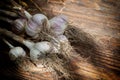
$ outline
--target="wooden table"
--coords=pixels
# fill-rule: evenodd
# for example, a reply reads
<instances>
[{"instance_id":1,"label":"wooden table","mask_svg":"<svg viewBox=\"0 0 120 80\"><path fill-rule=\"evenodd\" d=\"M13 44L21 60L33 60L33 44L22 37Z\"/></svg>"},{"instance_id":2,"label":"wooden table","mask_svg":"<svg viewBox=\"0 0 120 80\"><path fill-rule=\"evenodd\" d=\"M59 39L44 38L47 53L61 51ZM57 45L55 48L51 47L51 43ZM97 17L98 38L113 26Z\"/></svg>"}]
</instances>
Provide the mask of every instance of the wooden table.
<instances>
[{"instance_id":1,"label":"wooden table","mask_svg":"<svg viewBox=\"0 0 120 80\"><path fill-rule=\"evenodd\" d=\"M120 80L120 33L120 0L65 0L65 2L63 3L58 2L60 1L54 0L49 0L49 2L48 3L40 2L42 0L34 0L42 9L45 14L50 18L56 15L63 14L68 16L70 24L73 25L81 30L80 34L81 38L76 42L71 42L72 45L80 56L82 56L85 60L82 62L80 62L76 60L71 61L72 65L76 65L80 68L74 71L80 75L77 75L81 77L77 80ZM20 80L18 79L25 80L23 79L28 80L53 80L53 79L52 75L48 72L43 75L40 75L36 73L32 72L27 72L19 70L16 68L9 66L5 65L0 68L0 75L1 75L5 76L3 78L7 77L12 79L15 78L15 80ZM33 8L33 10L29 10L32 14L39 12L39 11ZM1 59L0 61L1 65L3 63L4 64ZM12 62L4 61L9 64ZM29 6L29 8L32 8L34 6Z\"/></svg>"}]
</instances>

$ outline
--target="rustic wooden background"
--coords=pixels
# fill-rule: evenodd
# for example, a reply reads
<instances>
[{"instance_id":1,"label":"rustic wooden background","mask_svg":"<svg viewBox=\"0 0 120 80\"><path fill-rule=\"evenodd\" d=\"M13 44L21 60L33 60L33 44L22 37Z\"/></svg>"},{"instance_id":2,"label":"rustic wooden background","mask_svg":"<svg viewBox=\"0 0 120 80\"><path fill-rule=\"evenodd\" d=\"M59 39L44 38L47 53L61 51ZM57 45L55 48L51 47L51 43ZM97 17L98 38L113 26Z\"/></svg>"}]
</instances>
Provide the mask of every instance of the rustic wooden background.
<instances>
[{"instance_id":1,"label":"rustic wooden background","mask_svg":"<svg viewBox=\"0 0 120 80\"><path fill-rule=\"evenodd\" d=\"M101 78L101 80L120 80L119 74L120 68L120 45L120 0L63 0L66 2L62 3L58 2L60 1L54 0L49 0L49 1L48 5L44 6L41 6L43 10L48 16L52 16L61 14L64 14L68 16L71 23L73 25L77 27L86 33L90 34L92 37L93 42L94 42L93 46L87 46L89 45L84 46L82 45L86 45L82 43L78 44L72 44L75 46L79 46L79 48L75 50L77 50L81 56L88 57L91 59L90 64L92 64L92 66L85 65L83 64L82 68L80 68L84 70L80 70L81 75L88 78L83 79L86 80L92 80L96 79L101 76L106 75L108 79ZM99 45L98 51L97 53L94 49L95 47L94 45ZM103 69L103 72L99 72L99 69ZM83 40L86 42L87 44L87 40ZM50 13L47 13L48 12ZM51 14L52 12L52 15Z\"/></svg>"},{"instance_id":2,"label":"rustic wooden background","mask_svg":"<svg viewBox=\"0 0 120 80\"><path fill-rule=\"evenodd\" d=\"M75 62L75 64L81 68L76 71L77 72L83 77L79 80L120 80L120 34L120 0L65 0L62 2L63 0L48 0L48 2L40 0L34 0L41 8L43 13L45 14L50 18L56 15L63 14L67 15L69 19L70 24L73 25L81 30L85 33L90 35L92 38L89 39L89 36L87 36L88 38L88 40L84 39L83 38L83 42L77 41L79 42L73 42L72 45L81 56L88 60L88 63L83 63ZM17 69L10 66L8 65L12 62L8 62L7 57L6 59L3 63L3 56L6 57L6 55L4 55L0 54L0 63L1 63L0 72L1 78L4 78L0 80L7 80L9 79L5 79L5 77L11 78L13 80L13 79L20 80L42 80L40 76L37 74L22 71L18 71ZM28 6L28 11L34 14L40 11L36 9L36 8L32 6ZM48 78L44 80L53 80L49 74L50 73L47 73L45 74L49 76L42 76ZM89 41L92 43L89 46L87 43ZM32 4L32 5L34 4L30 3L25 2L29 5ZM95 46L96 44L97 46L97 47Z\"/></svg>"}]
</instances>

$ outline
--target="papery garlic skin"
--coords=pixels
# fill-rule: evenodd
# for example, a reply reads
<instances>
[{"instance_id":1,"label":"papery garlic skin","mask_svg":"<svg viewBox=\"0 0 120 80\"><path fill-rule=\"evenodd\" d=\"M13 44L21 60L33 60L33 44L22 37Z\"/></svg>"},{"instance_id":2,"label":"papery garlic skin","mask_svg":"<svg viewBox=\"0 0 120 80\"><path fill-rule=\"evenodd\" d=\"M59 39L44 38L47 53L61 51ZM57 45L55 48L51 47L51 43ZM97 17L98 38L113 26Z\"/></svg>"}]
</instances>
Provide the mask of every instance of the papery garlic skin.
<instances>
[{"instance_id":1,"label":"papery garlic skin","mask_svg":"<svg viewBox=\"0 0 120 80\"><path fill-rule=\"evenodd\" d=\"M44 54L50 53L51 49L52 50L49 42L43 41L45 42L40 42L36 43L30 51L30 57L32 61L40 61L38 60L44 56L46 55Z\"/></svg>"},{"instance_id":2,"label":"papery garlic skin","mask_svg":"<svg viewBox=\"0 0 120 80\"><path fill-rule=\"evenodd\" d=\"M3 40L10 48L9 55L11 60L15 60L20 57L25 57L26 55L26 53L22 47L15 47L6 40L4 38Z\"/></svg>"},{"instance_id":3,"label":"papery garlic skin","mask_svg":"<svg viewBox=\"0 0 120 80\"><path fill-rule=\"evenodd\" d=\"M32 20L39 25L43 27L45 25L43 25L45 22L46 26L46 27L50 28L49 22L47 17L45 15L41 14L35 14L34 16L33 14Z\"/></svg>"},{"instance_id":4,"label":"papery garlic skin","mask_svg":"<svg viewBox=\"0 0 120 80\"><path fill-rule=\"evenodd\" d=\"M11 49L10 48L9 55L11 59L11 60L15 60L19 57L25 57L26 56L26 52L22 49L24 48L19 47L15 47Z\"/></svg>"},{"instance_id":5,"label":"papery garlic skin","mask_svg":"<svg viewBox=\"0 0 120 80\"><path fill-rule=\"evenodd\" d=\"M29 48L30 50L30 58L33 62L38 61L40 60L38 59L40 59L47 54L58 51L56 49L50 42L46 41L45 41L34 43L30 41L26 40L22 42L24 43L23 44Z\"/></svg>"},{"instance_id":6,"label":"papery garlic skin","mask_svg":"<svg viewBox=\"0 0 120 80\"><path fill-rule=\"evenodd\" d=\"M65 43L69 42L66 36L64 35L61 35L57 36L57 38L61 43Z\"/></svg>"},{"instance_id":7,"label":"papery garlic skin","mask_svg":"<svg viewBox=\"0 0 120 80\"><path fill-rule=\"evenodd\" d=\"M35 43L31 41L26 40L22 42L24 43L23 44L30 49L30 56L31 58L35 56L39 55L38 58L42 53L44 55L45 54L51 50L51 48L50 43L46 41L40 42Z\"/></svg>"},{"instance_id":8,"label":"papery garlic skin","mask_svg":"<svg viewBox=\"0 0 120 80\"><path fill-rule=\"evenodd\" d=\"M39 37L39 34L41 30L43 27L50 28L50 25L46 16L42 14L37 14L33 15L31 19L30 18L25 29L26 30L26 34L32 37Z\"/></svg>"},{"instance_id":9,"label":"papery garlic skin","mask_svg":"<svg viewBox=\"0 0 120 80\"><path fill-rule=\"evenodd\" d=\"M31 20L30 19L27 23L26 27L25 28L26 34L32 37L38 37L38 31L39 33L41 29L37 27L39 27L36 23Z\"/></svg>"},{"instance_id":10,"label":"papery garlic skin","mask_svg":"<svg viewBox=\"0 0 120 80\"><path fill-rule=\"evenodd\" d=\"M42 42L38 42L38 43L34 45L34 48L38 49L41 53L49 53L50 52L52 48L50 47L52 47L50 43L51 42L43 41Z\"/></svg>"},{"instance_id":11,"label":"papery garlic skin","mask_svg":"<svg viewBox=\"0 0 120 80\"><path fill-rule=\"evenodd\" d=\"M19 18L21 19L16 19L13 23L14 27L12 27L13 32L17 33L15 34L19 34L23 32L24 32L26 23L27 21L28 20L24 19Z\"/></svg>"},{"instance_id":12,"label":"papery garlic skin","mask_svg":"<svg viewBox=\"0 0 120 80\"><path fill-rule=\"evenodd\" d=\"M34 48L33 47L30 51L30 59L34 62L39 61L39 57L43 54L41 53L40 52L40 51Z\"/></svg>"},{"instance_id":13,"label":"papery garlic skin","mask_svg":"<svg viewBox=\"0 0 120 80\"><path fill-rule=\"evenodd\" d=\"M57 16L49 20L50 22L51 28L54 34L57 35L62 35L67 27L68 26L67 17L64 15L61 15Z\"/></svg>"}]
</instances>

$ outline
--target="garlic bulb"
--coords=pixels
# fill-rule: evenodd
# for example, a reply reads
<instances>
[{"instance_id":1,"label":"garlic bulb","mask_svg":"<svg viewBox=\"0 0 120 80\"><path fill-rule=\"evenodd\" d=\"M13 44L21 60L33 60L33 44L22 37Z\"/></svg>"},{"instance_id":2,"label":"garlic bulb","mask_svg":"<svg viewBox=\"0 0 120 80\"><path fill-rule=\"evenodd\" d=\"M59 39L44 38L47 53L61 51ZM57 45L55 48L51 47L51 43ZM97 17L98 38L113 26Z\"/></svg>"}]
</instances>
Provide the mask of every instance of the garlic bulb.
<instances>
[{"instance_id":1,"label":"garlic bulb","mask_svg":"<svg viewBox=\"0 0 120 80\"><path fill-rule=\"evenodd\" d=\"M42 28L47 29L51 28L50 27L50 24L46 16L42 14L36 14L32 16L29 12L25 10L20 7L14 7L14 8L22 11L25 15L28 20L26 25L25 30L26 34L30 36L35 39L36 38L40 37L39 36L39 34Z\"/></svg>"},{"instance_id":2,"label":"garlic bulb","mask_svg":"<svg viewBox=\"0 0 120 80\"><path fill-rule=\"evenodd\" d=\"M15 60L19 57L25 57L26 53L25 52L23 49L24 48L19 47L15 47L13 48L9 51L9 55L11 59L11 60Z\"/></svg>"},{"instance_id":3,"label":"garlic bulb","mask_svg":"<svg viewBox=\"0 0 120 80\"><path fill-rule=\"evenodd\" d=\"M11 45L8 41L4 40L5 43L11 48L9 52L9 55L11 60L15 60L19 57L25 57L26 55L26 53L23 48L19 47L15 47Z\"/></svg>"},{"instance_id":4,"label":"garlic bulb","mask_svg":"<svg viewBox=\"0 0 120 80\"><path fill-rule=\"evenodd\" d=\"M23 44L27 46L30 50L30 59L33 61L37 61L43 56L48 53L49 53L54 50L53 45L49 42L46 41L34 43L26 40L22 42L24 43Z\"/></svg>"},{"instance_id":5,"label":"garlic bulb","mask_svg":"<svg viewBox=\"0 0 120 80\"><path fill-rule=\"evenodd\" d=\"M28 20L27 25L25 29L26 30L26 34L30 36L35 38L40 36L39 35L39 34L41 30L44 26L46 28L50 28L50 26L48 20L46 16L42 14L36 14L32 16L30 20L29 18L29 22Z\"/></svg>"},{"instance_id":6,"label":"garlic bulb","mask_svg":"<svg viewBox=\"0 0 120 80\"><path fill-rule=\"evenodd\" d=\"M13 32L17 33L15 34L19 34L23 32L24 32L26 23L27 22L26 19L19 18L21 19L16 19L13 23L14 27L12 27Z\"/></svg>"},{"instance_id":7,"label":"garlic bulb","mask_svg":"<svg viewBox=\"0 0 120 80\"><path fill-rule=\"evenodd\" d=\"M37 27L39 26L31 20L30 19L27 23L26 27L25 28L26 34L32 37L38 37L38 33L40 30L41 29ZM37 30L37 28L38 28L38 29Z\"/></svg>"},{"instance_id":8,"label":"garlic bulb","mask_svg":"<svg viewBox=\"0 0 120 80\"><path fill-rule=\"evenodd\" d=\"M68 23L67 21L67 17L63 15L58 15L60 16L57 16L49 20L50 22L51 28L54 34L57 35L62 35L67 27Z\"/></svg>"},{"instance_id":9,"label":"garlic bulb","mask_svg":"<svg viewBox=\"0 0 120 80\"><path fill-rule=\"evenodd\" d=\"M41 26L45 26L43 24L47 23L45 24L49 26L46 26L50 28L49 24L48 19L45 15L41 14L35 14L34 16L33 14L32 20L36 23Z\"/></svg>"}]
</instances>

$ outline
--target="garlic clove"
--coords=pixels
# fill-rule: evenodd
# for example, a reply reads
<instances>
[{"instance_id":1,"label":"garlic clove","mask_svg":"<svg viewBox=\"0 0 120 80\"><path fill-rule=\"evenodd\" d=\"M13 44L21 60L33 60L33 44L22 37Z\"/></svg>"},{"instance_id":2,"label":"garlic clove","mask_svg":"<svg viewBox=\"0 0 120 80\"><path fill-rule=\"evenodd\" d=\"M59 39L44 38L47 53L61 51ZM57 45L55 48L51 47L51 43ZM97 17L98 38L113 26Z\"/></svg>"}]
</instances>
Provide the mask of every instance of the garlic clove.
<instances>
[{"instance_id":1,"label":"garlic clove","mask_svg":"<svg viewBox=\"0 0 120 80\"><path fill-rule=\"evenodd\" d=\"M15 47L13 48L9 51L9 55L11 59L11 60L15 60L19 57L25 57L26 56L26 52L22 49L24 48L19 47Z\"/></svg>"},{"instance_id":2,"label":"garlic clove","mask_svg":"<svg viewBox=\"0 0 120 80\"><path fill-rule=\"evenodd\" d=\"M13 32L17 33L15 34L19 34L23 32L24 32L25 26L27 21L25 20L27 19L16 19L13 23L14 27L12 27Z\"/></svg>"},{"instance_id":3,"label":"garlic clove","mask_svg":"<svg viewBox=\"0 0 120 80\"><path fill-rule=\"evenodd\" d=\"M62 35L67 27L68 26L67 17L63 15L58 15L60 16L57 16L49 20L50 22L51 28L54 34L58 35Z\"/></svg>"}]
</instances>

